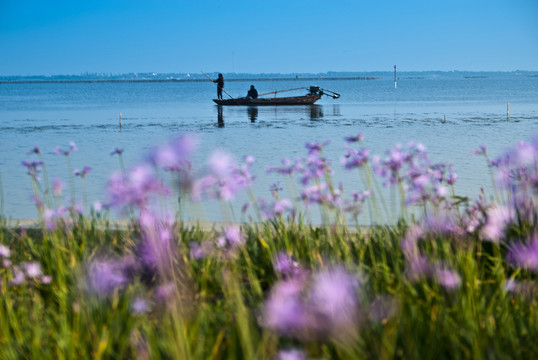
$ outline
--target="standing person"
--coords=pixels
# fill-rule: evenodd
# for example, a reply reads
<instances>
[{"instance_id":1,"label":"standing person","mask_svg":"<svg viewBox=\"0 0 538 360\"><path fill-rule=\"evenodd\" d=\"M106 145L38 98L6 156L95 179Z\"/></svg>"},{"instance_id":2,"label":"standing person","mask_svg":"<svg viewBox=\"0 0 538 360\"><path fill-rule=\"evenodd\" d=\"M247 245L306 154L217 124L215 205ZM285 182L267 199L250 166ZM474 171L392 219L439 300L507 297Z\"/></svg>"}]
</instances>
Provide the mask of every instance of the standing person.
<instances>
[{"instance_id":1,"label":"standing person","mask_svg":"<svg viewBox=\"0 0 538 360\"><path fill-rule=\"evenodd\" d=\"M218 99L222 99L223 98L222 93L224 85L224 79L222 74L220 73L219 72L218 79L214 81L217 85L217 95Z\"/></svg>"}]
</instances>

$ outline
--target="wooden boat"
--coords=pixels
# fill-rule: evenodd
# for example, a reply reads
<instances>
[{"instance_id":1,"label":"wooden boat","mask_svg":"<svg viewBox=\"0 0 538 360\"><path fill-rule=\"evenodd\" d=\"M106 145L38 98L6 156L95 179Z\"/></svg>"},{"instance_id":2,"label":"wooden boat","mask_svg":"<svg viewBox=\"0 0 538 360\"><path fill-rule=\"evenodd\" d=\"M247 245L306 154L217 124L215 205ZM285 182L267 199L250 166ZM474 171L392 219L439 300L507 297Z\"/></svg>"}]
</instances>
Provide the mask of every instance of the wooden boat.
<instances>
[{"instance_id":1,"label":"wooden boat","mask_svg":"<svg viewBox=\"0 0 538 360\"><path fill-rule=\"evenodd\" d=\"M218 105L245 105L249 106L256 105L312 105L324 95L326 95L336 99L340 97L340 95L331 91L315 86L308 87L303 87L299 88L275 91L261 94L255 99L246 97L225 99L212 99ZM298 90L301 89L307 89L308 91L307 95L286 97L276 97L276 93L288 91ZM260 97L269 94L274 94L274 97Z\"/></svg>"},{"instance_id":2,"label":"wooden boat","mask_svg":"<svg viewBox=\"0 0 538 360\"><path fill-rule=\"evenodd\" d=\"M258 98L254 99L248 98L220 99L212 99L218 105L311 105L321 98L322 95L317 94L315 95L309 95L289 97Z\"/></svg>"}]
</instances>

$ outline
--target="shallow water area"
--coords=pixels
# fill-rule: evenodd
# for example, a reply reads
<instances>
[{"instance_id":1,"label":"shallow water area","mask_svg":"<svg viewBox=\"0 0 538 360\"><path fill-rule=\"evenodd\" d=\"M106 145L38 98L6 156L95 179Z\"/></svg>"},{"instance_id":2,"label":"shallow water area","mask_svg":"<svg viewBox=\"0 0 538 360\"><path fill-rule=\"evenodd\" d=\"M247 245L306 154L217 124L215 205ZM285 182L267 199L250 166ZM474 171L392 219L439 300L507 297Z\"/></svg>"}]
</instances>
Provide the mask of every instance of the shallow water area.
<instances>
[{"instance_id":1,"label":"shallow water area","mask_svg":"<svg viewBox=\"0 0 538 360\"><path fill-rule=\"evenodd\" d=\"M215 148L227 149L239 162L245 154L256 157L252 171L258 176L253 189L257 197L269 198L269 186L276 181L286 184L280 176L265 173L266 166L279 166L282 159L306 156L305 142L331 140L323 153L332 160L335 182L343 182L346 193L363 190L356 173L347 172L339 165L346 146L343 137L364 133L364 146L381 156L396 144L415 140L425 145L433 162L451 162L459 176L456 186L456 194L476 197L483 186L490 194L492 186L484 158L470 154L482 144L486 145L491 157L497 156L520 140L527 140L536 135L538 128L538 77L508 73L479 73L481 77L471 77L456 73L442 73L437 75L401 76L396 90L390 75L378 80L319 80L315 85L340 93L341 99L324 98L312 106L217 107L210 99L216 95L214 85L209 82L99 83L0 84L0 169L3 185L3 213L10 218L36 218L37 212L32 197L31 181L20 161L34 158L27 153L36 145L42 149L50 179L57 177L69 185L69 175L64 157L52 154L56 147L67 148L70 141L74 141L80 150L69 156L73 169L82 169L86 164L92 168L86 179L86 191L89 202L105 199L107 179L112 172L119 169L118 159L109 155L116 146L125 150L124 157L127 167L136 165L150 148L181 134L194 133L199 138L200 146L193 164L194 169L201 169L210 153ZM313 85L311 81L253 81L260 93L282 89ZM191 220L224 220L218 204L205 203L203 213L189 214ZM234 96L244 96L251 82L227 82L224 89ZM235 216L239 217L241 206L246 199L243 195L234 205ZM77 197L82 197L82 183L75 181Z\"/></svg>"}]
</instances>

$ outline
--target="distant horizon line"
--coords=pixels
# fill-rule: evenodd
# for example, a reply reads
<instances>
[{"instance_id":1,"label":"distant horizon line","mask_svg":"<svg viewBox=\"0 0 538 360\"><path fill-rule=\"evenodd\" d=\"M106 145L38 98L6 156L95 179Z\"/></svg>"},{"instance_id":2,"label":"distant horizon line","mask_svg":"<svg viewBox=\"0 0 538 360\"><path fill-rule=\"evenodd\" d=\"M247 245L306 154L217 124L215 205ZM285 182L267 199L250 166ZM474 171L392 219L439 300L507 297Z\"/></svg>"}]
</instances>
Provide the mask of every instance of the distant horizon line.
<instances>
[{"instance_id":1,"label":"distant horizon line","mask_svg":"<svg viewBox=\"0 0 538 360\"><path fill-rule=\"evenodd\" d=\"M87 72L76 74L54 74L50 75L40 74L24 75L20 74L12 75L6 75L0 74L0 78L4 79L11 78L44 78L65 77L72 78L95 77L111 77L134 76L177 76L192 77L196 78L200 77L204 77L203 74L196 72L154 72L148 71L146 72L127 72L123 73L101 72ZM265 77L274 76L319 76L331 74L335 76L338 74L346 74L350 75L382 73L392 74L394 70L370 70L366 71L337 71L315 72L244 72L207 71L208 74L215 74L222 73L231 76L252 76L252 75ZM519 69L513 70L401 70L397 69L397 73L490 73L536 73L538 70L523 70Z\"/></svg>"}]
</instances>

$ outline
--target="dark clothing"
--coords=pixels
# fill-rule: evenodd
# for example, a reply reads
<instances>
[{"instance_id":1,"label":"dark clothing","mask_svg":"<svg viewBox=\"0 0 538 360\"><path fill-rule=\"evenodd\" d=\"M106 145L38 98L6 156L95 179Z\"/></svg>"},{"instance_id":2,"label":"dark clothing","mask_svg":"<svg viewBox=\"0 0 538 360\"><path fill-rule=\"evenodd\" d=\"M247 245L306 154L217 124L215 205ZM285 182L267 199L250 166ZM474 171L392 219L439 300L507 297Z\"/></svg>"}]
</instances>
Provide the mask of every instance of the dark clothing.
<instances>
[{"instance_id":1,"label":"dark clothing","mask_svg":"<svg viewBox=\"0 0 538 360\"><path fill-rule=\"evenodd\" d=\"M251 87L248 92L247 94L247 98L256 99L258 97L258 93L256 89L253 87Z\"/></svg>"},{"instance_id":2,"label":"dark clothing","mask_svg":"<svg viewBox=\"0 0 538 360\"><path fill-rule=\"evenodd\" d=\"M224 78L221 76L219 76L217 80L215 80L216 85L217 83L217 95L218 99L222 99L223 98L222 93L224 85Z\"/></svg>"}]
</instances>

